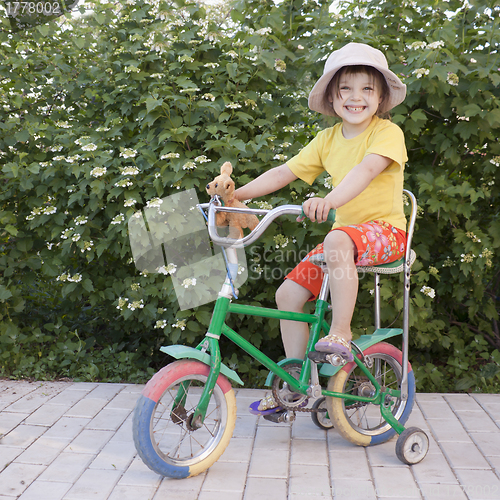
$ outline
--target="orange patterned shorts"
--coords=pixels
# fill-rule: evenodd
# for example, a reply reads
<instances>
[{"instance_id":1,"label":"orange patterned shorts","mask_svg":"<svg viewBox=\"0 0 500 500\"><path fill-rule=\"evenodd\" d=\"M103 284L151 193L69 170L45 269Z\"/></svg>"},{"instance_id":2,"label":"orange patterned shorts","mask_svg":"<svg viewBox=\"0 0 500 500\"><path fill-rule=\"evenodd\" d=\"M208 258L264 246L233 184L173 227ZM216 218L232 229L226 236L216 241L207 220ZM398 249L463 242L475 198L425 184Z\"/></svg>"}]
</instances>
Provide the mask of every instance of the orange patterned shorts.
<instances>
[{"instance_id":1,"label":"orange patterned shorts","mask_svg":"<svg viewBox=\"0 0 500 500\"><path fill-rule=\"evenodd\" d=\"M383 221L378 220L356 225L352 225L333 229L343 231L351 237L356 247L355 264L359 266L369 266L389 263L398 260L404 256L406 244L406 232ZM306 288L316 297L319 293L323 279L323 274L320 268L309 261L311 255L323 252L323 242L306 255L306 256L286 277Z\"/></svg>"}]
</instances>

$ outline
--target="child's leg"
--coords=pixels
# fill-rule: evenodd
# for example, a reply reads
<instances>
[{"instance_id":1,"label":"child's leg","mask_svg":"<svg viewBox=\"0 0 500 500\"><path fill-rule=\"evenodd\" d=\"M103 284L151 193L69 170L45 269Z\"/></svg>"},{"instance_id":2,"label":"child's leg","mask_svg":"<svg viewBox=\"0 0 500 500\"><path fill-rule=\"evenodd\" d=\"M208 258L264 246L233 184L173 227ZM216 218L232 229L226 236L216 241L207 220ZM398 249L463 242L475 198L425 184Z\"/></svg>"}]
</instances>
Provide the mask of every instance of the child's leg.
<instances>
[{"instance_id":1,"label":"child's leg","mask_svg":"<svg viewBox=\"0 0 500 500\"><path fill-rule=\"evenodd\" d=\"M309 327L308 323L285 320L280 320L280 327L286 358L294 358L303 359L305 354L309 336ZM279 310L302 313L304 305L312 296L310 291L292 280L286 279L279 288L276 293L276 302Z\"/></svg>"},{"instance_id":2,"label":"child's leg","mask_svg":"<svg viewBox=\"0 0 500 500\"><path fill-rule=\"evenodd\" d=\"M308 323L285 320L280 320L280 326L286 357L302 359L304 358L309 336L309 327ZM276 293L276 302L279 310L297 312L301 313L305 304L313 295L309 290L290 279L286 279L279 288ZM250 406L250 412L254 414L267 415L281 410L271 393L262 400L253 402Z\"/></svg>"},{"instance_id":3,"label":"child's leg","mask_svg":"<svg viewBox=\"0 0 500 500\"><path fill-rule=\"evenodd\" d=\"M348 342L352 339L351 328L351 323L358 291L358 278L355 261L357 251L353 241L347 233L339 230L333 230L326 236L324 243L324 254L330 278L331 301L332 307L332 322L329 334ZM316 349L329 351L326 341L320 341L320 346L317 345Z\"/></svg>"}]
</instances>

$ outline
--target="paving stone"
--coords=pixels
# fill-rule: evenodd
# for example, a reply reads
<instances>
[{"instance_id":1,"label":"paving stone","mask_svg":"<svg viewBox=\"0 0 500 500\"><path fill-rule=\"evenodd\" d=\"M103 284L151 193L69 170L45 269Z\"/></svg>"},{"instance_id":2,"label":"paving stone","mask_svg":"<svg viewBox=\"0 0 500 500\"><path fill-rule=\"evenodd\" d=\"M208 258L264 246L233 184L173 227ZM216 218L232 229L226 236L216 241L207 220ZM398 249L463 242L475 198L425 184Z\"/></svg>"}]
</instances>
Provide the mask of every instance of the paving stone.
<instances>
[{"instance_id":1,"label":"paving stone","mask_svg":"<svg viewBox=\"0 0 500 500\"><path fill-rule=\"evenodd\" d=\"M458 470L457 474L463 490L470 500L498 500L500 497L500 479L490 470Z\"/></svg>"},{"instance_id":2,"label":"paving stone","mask_svg":"<svg viewBox=\"0 0 500 500\"><path fill-rule=\"evenodd\" d=\"M248 463L250 462L253 446L253 439L249 438L244 438L232 437L226 449L223 454L219 459L219 461L232 462L243 462Z\"/></svg>"},{"instance_id":3,"label":"paving stone","mask_svg":"<svg viewBox=\"0 0 500 500\"><path fill-rule=\"evenodd\" d=\"M461 469L488 469L491 468L476 446L472 443L465 443L461 442L457 443L450 442L441 442L441 445L451 466L456 470Z\"/></svg>"},{"instance_id":4,"label":"paving stone","mask_svg":"<svg viewBox=\"0 0 500 500\"><path fill-rule=\"evenodd\" d=\"M72 483L59 483L36 480L19 498L19 500L62 500L66 494L73 485Z\"/></svg>"},{"instance_id":5,"label":"paving stone","mask_svg":"<svg viewBox=\"0 0 500 500\"><path fill-rule=\"evenodd\" d=\"M291 453L291 463L295 464L322 465L328 465L328 455L326 439L322 440L302 439L297 438L292 440Z\"/></svg>"},{"instance_id":6,"label":"paving stone","mask_svg":"<svg viewBox=\"0 0 500 500\"><path fill-rule=\"evenodd\" d=\"M243 500L287 500L287 483L286 479L276 478L256 478L250 477L247 481Z\"/></svg>"},{"instance_id":7,"label":"paving stone","mask_svg":"<svg viewBox=\"0 0 500 500\"><path fill-rule=\"evenodd\" d=\"M93 469L116 470L125 471L133 459L136 454L135 446L132 441L126 442L122 442L118 441L114 442L109 441L103 448L89 467L89 468Z\"/></svg>"},{"instance_id":8,"label":"paving stone","mask_svg":"<svg viewBox=\"0 0 500 500\"><path fill-rule=\"evenodd\" d=\"M462 425L458 418L448 419L436 419L428 419L428 423L433 434L438 437L438 441L464 442L466 443L470 442L470 438L467 432Z\"/></svg>"},{"instance_id":9,"label":"paving stone","mask_svg":"<svg viewBox=\"0 0 500 500\"><path fill-rule=\"evenodd\" d=\"M153 486L128 486L116 485L111 494L107 500L152 500L156 492L156 488ZM177 496L171 498L177 500ZM167 497L163 497L166 499Z\"/></svg>"},{"instance_id":10,"label":"paving stone","mask_svg":"<svg viewBox=\"0 0 500 500\"><path fill-rule=\"evenodd\" d=\"M91 420L90 418L66 417L62 417L49 429L48 429L44 435L46 437L57 437L71 440L78 436L85 427Z\"/></svg>"},{"instance_id":11,"label":"paving stone","mask_svg":"<svg viewBox=\"0 0 500 500\"><path fill-rule=\"evenodd\" d=\"M335 500L377 500L376 490L372 480L357 479L335 479L333 482L333 491Z\"/></svg>"},{"instance_id":12,"label":"paving stone","mask_svg":"<svg viewBox=\"0 0 500 500\"><path fill-rule=\"evenodd\" d=\"M0 472L3 470L23 452L23 448L6 446L2 445L0 448L1 453L0 456Z\"/></svg>"},{"instance_id":13,"label":"paving stone","mask_svg":"<svg viewBox=\"0 0 500 500\"><path fill-rule=\"evenodd\" d=\"M53 425L68 409L61 405L55 405L50 402L43 405L33 412L30 416L26 418L25 423L33 425L39 425L49 427Z\"/></svg>"},{"instance_id":14,"label":"paving stone","mask_svg":"<svg viewBox=\"0 0 500 500\"><path fill-rule=\"evenodd\" d=\"M420 488L424 499L427 500L468 500L461 486L457 484L433 484L420 484Z\"/></svg>"},{"instance_id":15,"label":"paving stone","mask_svg":"<svg viewBox=\"0 0 500 500\"><path fill-rule=\"evenodd\" d=\"M87 426L87 429L109 430L116 431L130 414L130 410L120 409L109 409L105 407L97 414Z\"/></svg>"},{"instance_id":16,"label":"paving stone","mask_svg":"<svg viewBox=\"0 0 500 500\"><path fill-rule=\"evenodd\" d=\"M125 387L121 392L114 397L106 406L106 409L121 409L130 410L130 411L134 409L138 399L139 395L135 392L126 392Z\"/></svg>"},{"instance_id":17,"label":"paving stone","mask_svg":"<svg viewBox=\"0 0 500 500\"><path fill-rule=\"evenodd\" d=\"M110 439L113 435L113 431L91 430L84 429L71 443L69 443L65 451L76 453L92 453L97 454Z\"/></svg>"},{"instance_id":18,"label":"paving stone","mask_svg":"<svg viewBox=\"0 0 500 500\"><path fill-rule=\"evenodd\" d=\"M455 475L443 454L428 454L421 462L412 466L412 471L419 485L430 483L433 484L441 484L458 485Z\"/></svg>"},{"instance_id":19,"label":"paving stone","mask_svg":"<svg viewBox=\"0 0 500 500\"><path fill-rule=\"evenodd\" d=\"M247 415L241 416L237 415L237 417L233 434L234 437L249 438L254 438L256 433L257 425L259 417L252 415Z\"/></svg>"},{"instance_id":20,"label":"paving stone","mask_svg":"<svg viewBox=\"0 0 500 500\"><path fill-rule=\"evenodd\" d=\"M68 444L68 440L47 437L43 436L37 440L20 455L15 460L16 463L26 463L44 465L49 465L62 451Z\"/></svg>"},{"instance_id":21,"label":"paving stone","mask_svg":"<svg viewBox=\"0 0 500 500\"><path fill-rule=\"evenodd\" d=\"M474 442L478 447L484 456L488 457L495 456L500 456L500 429L498 432L482 433L471 433L471 436Z\"/></svg>"},{"instance_id":22,"label":"paving stone","mask_svg":"<svg viewBox=\"0 0 500 500\"><path fill-rule=\"evenodd\" d=\"M475 411L462 411L457 413L458 417L460 421L464 427L469 433L474 432L480 432L487 433L500 432L500 429L496 423L483 411L479 412Z\"/></svg>"},{"instance_id":23,"label":"paving stone","mask_svg":"<svg viewBox=\"0 0 500 500\"><path fill-rule=\"evenodd\" d=\"M339 480L351 481L352 480L371 481L371 474L365 448L361 447L357 447L350 450L346 450L341 453L330 453L329 458L331 478L334 480L334 485ZM345 484L345 482L344 481L337 483L340 484Z\"/></svg>"},{"instance_id":24,"label":"paving stone","mask_svg":"<svg viewBox=\"0 0 500 500\"><path fill-rule=\"evenodd\" d=\"M109 384L100 384L96 387L88 394L87 398L94 399L103 399L109 402L121 391L125 388L125 385L119 384L107 383Z\"/></svg>"},{"instance_id":25,"label":"paving stone","mask_svg":"<svg viewBox=\"0 0 500 500\"><path fill-rule=\"evenodd\" d=\"M30 485L43 471L45 467L40 465L12 463L0 473L0 495L15 497L23 493Z\"/></svg>"},{"instance_id":26,"label":"paving stone","mask_svg":"<svg viewBox=\"0 0 500 500\"><path fill-rule=\"evenodd\" d=\"M397 468L383 467L374 467L372 469L377 495L381 497L396 498L399 500L409 498L414 498L419 499L421 498L419 489L413 478L409 467L405 467L401 463L402 467Z\"/></svg>"},{"instance_id":27,"label":"paving stone","mask_svg":"<svg viewBox=\"0 0 500 500\"><path fill-rule=\"evenodd\" d=\"M3 411L0 415L0 436L5 435L15 428L29 416L29 413L23 414L25 413L18 413Z\"/></svg>"},{"instance_id":28,"label":"paving stone","mask_svg":"<svg viewBox=\"0 0 500 500\"><path fill-rule=\"evenodd\" d=\"M455 412L466 411L477 411L482 412L483 410L479 404L472 396L464 394L448 394L444 398Z\"/></svg>"},{"instance_id":29,"label":"paving stone","mask_svg":"<svg viewBox=\"0 0 500 500\"><path fill-rule=\"evenodd\" d=\"M133 460L131 464L120 479L118 485L143 486L148 486L153 485L157 488L160 483L162 477L149 469L142 461L137 455Z\"/></svg>"},{"instance_id":30,"label":"paving stone","mask_svg":"<svg viewBox=\"0 0 500 500\"><path fill-rule=\"evenodd\" d=\"M28 425L21 424L4 436L3 436L1 441L2 445L18 447L22 448L26 448L29 446L47 430L46 428L40 426L36 426Z\"/></svg>"},{"instance_id":31,"label":"paving stone","mask_svg":"<svg viewBox=\"0 0 500 500\"><path fill-rule=\"evenodd\" d=\"M202 488L203 492L207 492L211 491L218 492L233 492L242 495L245 487L248 466L246 463L224 462L216 462L208 471Z\"/></svg>"},{"instance_id":32,"label":"paving stone","mask_svg":"<svg viewBox=\"0 0 500 500\"><path fill-rule=\"evenodd\" d=\"M290 469L289 490L289 494L294 495L302 495L302 498L309 498L309 496L322 496L327 498L331 498L332 492L329 475L329 470L328 466L314 465L291 464Z\"/></svg>"},{"instance_id":33,"label":"paving stone","mask_svg":"<svg viewBox=\"0 0 500 500\"><path fill-rule=\"evenodd\" d=\"M289 450L278 450L263 448L258 448L253 451L248 474L250 476L285 479L288 477L289 467Z\"/></svg>"},{"instance_id":34,"label":"paving stone","mask_svg":"<svg viewBox=\"0 0 500 500\"><path fill-rule=\"evenodd\" d=\"M120 477L121 473L120 471L87 469L68 492L64 497L64 500L106 500L110 494Z\"/></svg>"},{"instance_id":35,"label":"paving stone","mask_svg":"<svg viewBox=\"0 0 500 500\"><path fill-rule=\"evenodd\" d=\"M94 399L86 397L82 399L67 411L65 415L71 417L92 418L96 416L108 402L104 399Z\"/></svg>"},{"instance_id":36,"label":"paving stone","mask_svg":"<svg viewBox=\"0 0 500 500\"><path fill-rule=\"evenodd\" d=\"M38 479L49 482L55 482L74 483L83 473L94 459L96 455L88 453L80 453L62 452L45 470Z\"/></svg>"},{"instance_id":37,"label":"paving stone","mask_svg":"<svg viewBox=\"0 0 500 500\"><path fill-rule=\"evenodd\" d=\"M270 426L259 425L257 429L254 448L269 448L275 450L288 450L290 447L290 425L279 426L278 424Z\"/></svg>"}]
</instances>

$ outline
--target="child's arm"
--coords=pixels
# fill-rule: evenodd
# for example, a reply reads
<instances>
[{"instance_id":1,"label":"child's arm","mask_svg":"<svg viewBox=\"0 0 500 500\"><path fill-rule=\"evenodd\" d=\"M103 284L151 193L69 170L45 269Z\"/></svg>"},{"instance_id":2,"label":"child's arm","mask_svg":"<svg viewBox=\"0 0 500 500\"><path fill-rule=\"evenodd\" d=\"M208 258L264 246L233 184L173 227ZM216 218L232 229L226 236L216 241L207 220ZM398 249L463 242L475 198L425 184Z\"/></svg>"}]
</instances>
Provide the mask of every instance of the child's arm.
<instances>
[{"instance_id":1,"label":"child's arm","mask_svg":"<svg viewBox=\"0 0 500 500\"><path fill-rule=\"evenodd\" d=\"M241 201L263 196L276 191L284 187L298 178L289 168L286 163L267 171L249 183L239 188L234 192L234 196L236 199Z\"/></svg>"},{"instance_id":2,"label":"child's arm","mask_svg":"<svg viewBox=\"0 0 500 500\"><path fill-rule=\"evenodd\" d=\"M369 154L345 176L343 180L325 198L315 197L310 199L305 202L303 207L305 215L313 221L323 222L326 221L330 209L337 209L352 200L368 187L371 181L390 165L393 160L383 156L375 154Z\"/></svg>"}]
</instances>

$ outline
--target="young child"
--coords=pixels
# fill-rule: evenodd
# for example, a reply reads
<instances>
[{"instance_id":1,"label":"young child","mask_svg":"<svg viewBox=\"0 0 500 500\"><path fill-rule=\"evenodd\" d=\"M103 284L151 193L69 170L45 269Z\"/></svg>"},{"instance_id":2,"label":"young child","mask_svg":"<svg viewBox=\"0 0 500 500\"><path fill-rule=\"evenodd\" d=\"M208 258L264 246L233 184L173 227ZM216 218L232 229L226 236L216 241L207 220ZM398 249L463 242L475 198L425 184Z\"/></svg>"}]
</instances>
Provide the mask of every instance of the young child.
<instances>
[{"instance_id":1,"label":"young child","mask_svg":"<svg viewBox=\"0 0 500 500\"><path fill-rule=\"evenodd\" d=\"M308 254L286 278L275 294L279 310L302 312L306 302L315 299L319 293L323 277L317 266L309 262L311 254L323 252L329 273L333 319L329 333L314 346L317 351L340 354L347 362L353 359L350 344L352 336L350 326L359 286L356 265L374 265L395 261L404 255L406 239L406 222L403 210L403 172L407 157L403 134L400 128L388 120L380 117L404 100L407 88L389 68L383 52L365 44L350 43L329 55L325 65L324 72L309 95L309 108L324 114L340 117L341 122L321 132L297 155L282 165L271 169L235 191L235 199L245 200L265 195L280 189L298 178L310 184L325 170L330 174L335 187L327 196L310 198L303 205L304 213L311 221L324 222L331 208L336 210L336 222L322 244ZM280 325L286 357L304 359L310 329L306 323L281 320ZM268 414L281 410L272 395L250 406L251 413Z\"/></svg>"}]
</instances>

